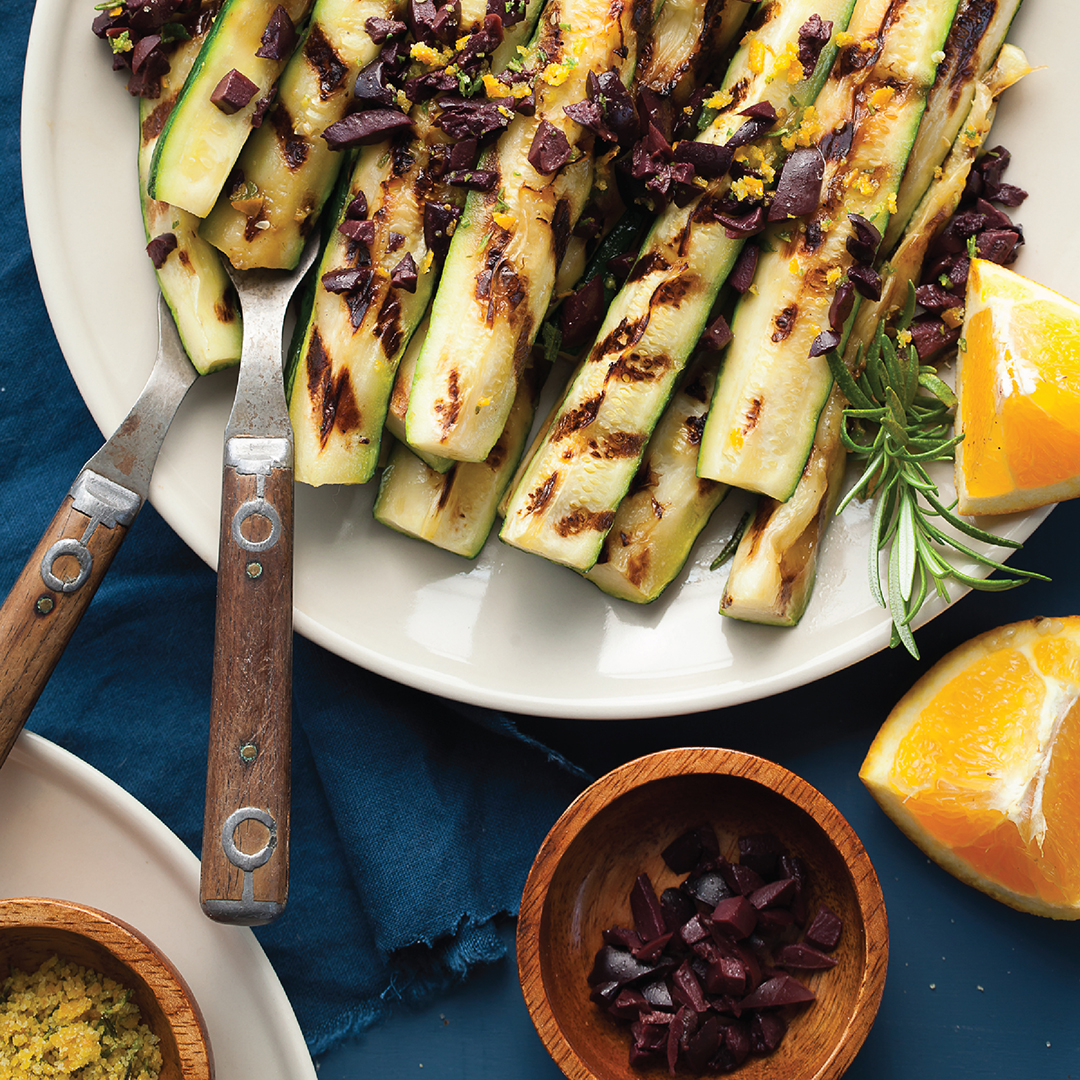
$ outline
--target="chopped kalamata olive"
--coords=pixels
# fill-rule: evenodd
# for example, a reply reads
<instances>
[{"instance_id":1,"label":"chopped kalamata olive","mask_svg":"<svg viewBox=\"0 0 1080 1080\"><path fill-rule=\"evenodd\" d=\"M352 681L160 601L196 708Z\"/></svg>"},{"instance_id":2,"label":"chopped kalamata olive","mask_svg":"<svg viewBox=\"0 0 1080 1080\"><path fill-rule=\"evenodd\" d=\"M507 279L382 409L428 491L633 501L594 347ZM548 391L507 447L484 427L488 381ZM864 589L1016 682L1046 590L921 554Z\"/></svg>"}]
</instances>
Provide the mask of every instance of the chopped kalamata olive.
<instances>
[{"instance_id":1,"label":"chopped kalamata olive","mask_svg":"<svg viewBox=\"0 0 1080 1080\"><path fill-rule=\"evenodd\" d=\"M363 191L358 191L356 195L351 199L345 211L344 218L351 220L363 220L367 218L368 214L368 203L365 195Z\"/></svg>"},{"instance_id":2,"label":"chopped kalamata olive","mask_svg":"<svg viewBox=\"0 0 1080 1080\"><path fill-rule=\"evenodd\" d=\"M854 235L847 240L847 249L857 263L868 266L872 264L882 238L881 234L869 220L859 214L849 213L848 218L854 229Z\"/></svg>"},{"instance_id":3,"label":"chopped kalamata olive","mask_svg":"<svg viewBox=\"0 0 1080 1080\"><path fill-rule=\"evenodd\" d=\"M748 895L747 899L759 912L764 909L790 905L795 893L796 883L793 878L785 878L770 882L758 888Z\"/></svg>"},{"instance_id":4,"label":"chopped kalamata olive","mask_svg":"<svg viewBox=\"0 0 1080 1080\"><path fill-rule=\"evenodd\" d=\"M541 120L534 135L528 154L528 160L535 170L543 175L553 174L570 160L572 151L566 136L562 130L546 120Z\"/></svg>"},{"instance_id":5,"label":"chopped kalamata olive","mask_svg":"<svg viewBox=\"0 0 1080 1080\"><path fill-rule=\"evenodd\" d=\"M641 937L634 929L616 927L603 930L602 935L604 942L627 951L633 951L642 945Z\"/></svg>"},{"instance_id":6,"label":"chopped kalamata olive","mask_svg":"<svg viewBox=\"0 0 1080 1080\"><path fill-rule=\"evenodd\" d=\"M697 1029L684 1047L684 1059L687 1065L693 1072L700 1073L705 1071L711 1059L719 1047L723 1036L724 1025L718 1016L712 1015L703 1019Z\"/></svg>"},{"instance_id":7,"label":"chopped kalamata olive","mask_svg":"<svg viewBox=\"0 0 1080 1080\"><path fill-rule=\"evenodd\" d=\"M863 265L856 265L849 268L848 275L849 280L859 294L872 301L878 301L881 296L882 283L880 273L871 267Z\"/></svg>"},{"instance_id":8,"label":"chopped kalamata olive","mask_svg":"<svg viewBox=\"0 0 1080 1080\"><path fill-rule=\"evenodd\" d=\"M476 165L478 152L478 140L474 138L467 138L454 143L451 147L449 157L449 169L453 171L473 169Z\"/></svg>"},{"instance_id":9,"label":"chopped kalamata olive","mask_svg":"<svg viewBox=\"0 0 1080 1080\"><path fill-rule=\"evenodd\" d=\"M372 272L368 267L355 268L347 267L329 271L322 275L321 283L326 291L336 294L346 293L355 290L371 278Z\"/></svg>"},{"instance_id":10,"label":"chopped kalamata olive","mask_svg":"<svg viewBox=\"0 0 1080 1080\"><path fill-rule=\"evenodd\" d=\"M754 1052L760 1054L768 1054L775 1051L787 1030L787 1025L783 1018L775 1013L757 1013L750 1022L749 1039L750 1049Z\"/></svg>"},{"instance_id":11,"label":"chopped kalamata olive","mask_svg":"<svg viewBox=\"0 0 1080 1080\"><path fill-rule=\"evenodd\" d=\"M591 341L602 323L604 314L604 289L602 276L597 274L565 299L560 310L560 326L563 337L563 345L569 349L577 348Z\"/></svg>"},{"instance_id":12,"label":"chopped kalamata olive","mask_svg":"<svg viewBox=\"0 0 1080 1080\"><path fill-rule=\"evenodd\" d=\"M756 244L751 243L743 246L730 275L729 282L734 290L740 294L744 294L750 288L757 267L760 251Z\"/></svg>"},{"instance_id":13,"label":"chopped kalamata olive","mask_svg":"<svg viewBox=\"0 0 1080 1080\"><path fill-rule=\"evenodd\" d=\"M799 970L824 970L835 966L837 962L835 958L831 957L821 950L803 942L786 944L777 950L774 957L776 965Z\"/></svg>"},{"instance_id":14,"label":"chopped kalamata olive","mask_svg":"<svg viewBox=\"0 0 1080 1080\"><path fill-rule=\"evenodd\" d=\"M820 200L825 162L820 150L815 147L795 149L788 157L781 172L769 212L769 221L777 221L809 214L817 210Z\"/></svg>"},{"instance_id":15,"label":"chopped kalamata olive","mask_svg":"<svg viewBox=\"0 0 1080 1080\"><path fill-rule=\"evenodd\" d=\"M460 209L450 204L443 204L429 201L424 204L424 230L425 244L438 258L445 255L458 220L461 213Z\"/></svg>"},{"instance_id":16,"label":"chopped kalamata olive","mask_svg":"<svg viewBox=\"0 0 1080 1080\"><path fill-rule=\"evenodd\" d=\"M433 24L433 30L437 39L444 44L450 44L457 39L461 16L461 7L460 0L450 0L437 10Z\"/></svg>"},{"instance_id":17,"label":"chopped kalamata olive","mask_svg":"<svg viewBox=\"0 0 1080 1080\"><path fill-rule=\"evenodd\" d=\"M418 41L428 44L435 44L434 23L437 12L435 4L432 0L408 0L407 9L407 19L409 28Z\"/></svg>"},{"instance_id":18,"label":"chopped kalamata olive","mask_svg":"<svg viewBox=\"0 0 1080 1080\"><path fill-rule=\"evenodd\" d=\"M684 923L679 932L681 937L686 944L691 946L700 941L710 937L711 932L705 918L696 913L691 919Z\"/></svg>"},{"instance_id":19,"label":"chopped kalamata olive","mask_svg":"<svg viewBox=\"0 0 1080 1080\"><path fill-rule=\"evenodd\" d=\"M146 246L146 250L156 270L162 269L169 255L177 247L178 241L174 233L168 232L153 238Z\"/></svg>"},{"instance_id":20,"label":"chopped kalamata olive","mask_svg":"<svg viewBox=\"0 0 1080 1080\"><path fill-rule=\"evenodd\" d=\"M742 999L742 1007L746 1009L769 1008L806 1003L815 1000L814 993L792 976L785 974L777 974L761 983L755 990Z\"/></svg>"},{"instance_id":21,"label":"chopped kalamata olive","mask_svg":"<svg viewBox=\"0 0 1080 1080\"><path fill-rule=\"evenodd\" d=\"M732 341L733 335L730 327L725 317L721 314L713 321L701 336L700 343L705 348L717 351L721 351Z\"/></svg>"},{"instance_id":22,"label":"chopped kalamata olive","mask_svg":"<svg viewBox=\"0 0 1080 1080\"><path fill-rule=\"evenodd\" d=\"M705 985L707 991L712 994L740 997L745 993L748 977L748 970L740 958L733 956L720 956L710 967L706 976Z\"/></svg>"},{"instance_id":23,"label":"chopped kalamata olive","mask_svg":"<svg viewBox=\"0 0 1080 1080\"><path fill-rule=\"evenodd\" d=\"M798 39L798 60L802 67L804 76L808 78L813 74L822 50L831 37L833 26L831 21L823 20L815 13L800 27Z\"/></svg>"},{"instance_id":24,"label":"chopped kalamata olive","mask_svg":"<svg viewBox=\"0 0 1080 1080\"><path fill-rule=\"evenodd\" d=\"M369 17L365 22L365 29L375 44L383 44L388 40L404 36L409 31L406 23L398 19L377 17Z\"/></svg>"},{"instance_id":25,"label":"chopped kalamata olive","mask_svg":"<svg viewBox=\"0 0 1080 1080\"><path fill-rule=\"evenodd\" d=\"M842 922L839 916L828 906L822 905L805 934L805 941L826 951L834 949L839 942L842 930Z\"/></svg>"},{"instance_id":26,"label":"chopped kalamata olive","mask_svg":"<svg viewBox=\"0 0 1080 1080\"><path fill-rule=\"evenodd\" d=\"M635 928L643 941L650 941L663 934L666 930L660 903L647 874L641 874L637 878L630 894L630 906Z\"/></svg>"},{"instance_id":27,"label":"chopped kalamata olive","mask_svg":"<svg viewBox=\"0 0 1080 1080\"><path fill-rule=\"evenodd\" d=\"M989 229L979 234L976 238L976 252L979 257L1005 266L1013 260L1014 253L1021 236L1015 230L997 229Z\"/></svg>"},{"instance_id":28,"label":"chopped kalamata olive","mask_svg":"<svg viewBox=\"0 0 1080 1080\"><path fill-rule=\"evenodd\" d=\"M739 865L751 867L765 882L775 878L780 858L788 852L780 841L773 833L766 832L747 835L739 838L738 844L739 854Z\"/></svg>"},{"instance_id":29,"label":"chopped kalamata olive","mask_svg":"<svg viewBox=\"0 0 1080 1080\"><path fill-rule=\"evenodd\" d=\"M743 896L735 896L721 900L712 913L711 920L714 928L735 940L748 937L753 931L757 923L758 913L751 903Z\"/></svg>"},{"instance_id":30,"label":"chopped kalamata olive","mask_svg":"<svg viewBox=\"0 0 1080 1080\"><path fill-rule=\"evenodd\" d=\"M506 27L516 25L524 18L527 5L531 0L487 0L487 12L500 18L501 24Z\"/></svg>"},{"instance_id":31,"label":"chopped kalamata olive","mask_svg":"<svg viewBox=\"0 0 1080 1080\"><path fill-rule=\"evenodd\" d=\"M674 119L673 104L670 97L663 97L646 86L640 86L637 92L637 107L640 123L643 130L647 130L649 126L655 126L668 143L672 141L674 133Z\"/></svg>"},{"instance_id":32,"label":"chopped kalamata olive","mask_svg":"<svg viewBox=\"0 0 1080 1080\"><path fill-rule=\"evenodd\" d=\"M262 124L268 111L276 96L277 90L276 86L271 88L270 92L259 99L251 116L250 121L252 128L259 128Z\"/></svg>"},{"instance_id":33,"label":"chopped kalamata olive","mask_svg":"<svg viewBox=\"0 0 1080 1080\"><path fill-rule=\"evenodd\" d=\"M322 136L331 150L342 150L376 143L399 131L411 129L412 123L408 115L396 109L382 108L373 108L349 114L329 126L323 131Z\"/></svg>"},{"instance_id":34,"label":"chopped kalamata olive","mask_svg":"<svg viewBox=\"0 0 1080 1080\"><path fill-rule=\"evenodd\" d=\"M834 331L841 331L852 311L854 304L854 296L855 292L853 284L849 281L845 281L838 288L829 309L829 326Z\"/></svg>"},{"instance_id":35,"label":"chopped kalamata olive","mask_svg":"<svg viewBox=\"0 0 1080 1080\"><path fill-rule=\"evenodd\" d=\"M370 247L375 237L375 222L371 220L361 220L346 218L338 226L338 231L350 239Z\"/></svg>"},{"instance_id":36,"label":"chopped kalamata olive","mask_svg":"<svg viewBox=\"0 0 1080 1080\"><path fill-rule=\"evenodd\" d=\"M725 879L731 890L737 894L746 896L765 884L764 880L751 866L740 863L725 862L721 868Z\"/></svg>"},{"instance_id":37,"label":"chopped kalamata olive","mask_svg":"<svg viewBox=\"0 0 1080 1080\"><path fill-rule=\"evenodd\" d=\"M258 90L258 86L235 68L229 71L219 82L210 97L211 103L225 114L234 114L247 105Z\"/></svg>"},{"instance_id":38,"label":"chopped kalamata olive","mask_svg":"<svg viewBox=\"0 0 1080 1080\"><path fill-rule=\"evenodd\" d=\"M685 1005L698 1014L706 1012L709 1006L706 1000L700 983L689 962L685 960L671 975L671 992L673 1001L677 1004Z\"/></svg>"},{"instance_id":39,"label":"chopped kalamata olive","mask_svg":"<svg viewBox=\"0 0 1080 1080\"><path fill-rule=\"evenodd\" d=\"M643 994L634 988L623 988L607 1011L618 1018L632 1020L637 1019L643 1014L651 1011L649 1004Z\"/></svg>"},{"instance_id":40,"label":"chopped kalamata olive","mask_svg":"<svg viewBox=\"0 0 1080 1080\"><path fill-rule=\"evenodd\" d=\"M591 99L587 99L564 107L564 113L577 123L589 130L605 141L617 142L617 137L604 120L600 105Z\"/></svg>"},{"instance_id":41,"label":"chopped kalamata olive","mask_svg":"<svg viewBox=\"0 0 1080 1080\"><path fill-rule=\"evenodd\" d=\"M682 140L674 148L674 157L676 161L690 164L694 170L695 174L707 180L721 177L727 172L733 161L735 148L724 144L712 144L689 140Z\"/></svg>"},{"instance_id":42,"label":"chopped kalamata olive","mask_svg":"<svg viewBox=\"0 0 1080 1080\"><path fill-rule=\"evenodd\" d=\"M604 123L609 131L613 133L620 146L628 146L637 139L641 131L637 110L632 97L616 72L612 70L597 75L591 72L587 78L588 97L600 107Z\"/></svg>"},{"instance_id":43,"label":"chopped kalamata olive","mask_svg":"<svg viewBox=\"0 0 1080 1080\"><path fill-rule=\"evenodd\" d=\"M484 192L493 190L499 179L499 173L493 170L473 169L458 170L448 171L443 178L448 185L460 187L470 190Z\"/></svg>"},{"instance_id":44,"label":"chopped kalamata olive","mask_svg":"<svg viewBox=\"0 0 1080 1080\"><path fill-rule=\"evenodd\" d=\"M285 60L290 56L297 43L297 34L293 22L286 9L280 3L272 13L261 38L261 46L256 52L256 56L273 60Z\"/></svg>"},{"instance_id":45,"label":"chopped kalamata olive","mask_svg":"<svg viewBox=\"0 0 1080 1080\"><path fill-rule=\"evenodd\" d=\"M594 987L602 983L615 982L621 986L653 973L657 970L654 966L639 962L630 953L606 944L597 954L593 968L588 979L590 985Z\"/></svg>"},{"instance_id":46,"label":"chopped kalamata olive","mask_svg":"<svg viewBox=\"0 0 1080 1080\"><path fill-rule=\"evenodd\" d=\"M448 98L440 100L441 110L434 124L445 132L453 139L458 140L471 137L480 138L492 132L500 131L508 125L513 116L513 111L488 100L473 100L461 98Z\"/></svg>"},{"instance_id":47,"label":"chopped kalamata olive","mask_svg":"<svg viewBox=\"0 0 1080 1080\"><path fill-rule=\"evenodd\" d=\"M410 293L415 293L418 281L418 270L412 255L408 251L391 271L391 284L394 286Z\"/></svg>"},{"instance_id":48,"label":"chopped kalamata olive","mask_svg":"<svg viewBox=\"0 0 1080 1080\"><path fill-rule=\"evenodd\" d=\"M842 339L841 334L834 330L829 329L821 332L816 336L811 345L808 355L814 357L822 355L834 349L838 348Z\"/></svg>"},{"instance_id":49,"label":"chopped kalamata olive","mask_svg":"<svg viewBox=\"0 0 1080 1080\"><path fill-rule=\"evenodd\" d=\"M621 286L627 279L636 260L636 251L631 251L607 260L606 266L617 286Z\"/></svg>"},{"instance_id":50,"label":"chopped kalamata olive","mask_svg":"<svg viewBox=\"0 0 1080 1080\"><path fill-rule=\"evenodd\" d=\"M710 869L686 880L682 888L692 897L708 908L713 908L722 900L731 895L732 891L721 869Z\"/></svg>"},{"instance_id":51,"label":"chopped kalamata olive","mask_svg":"<svg viewBox=\"0 0 1080 1080\"><path fill-rule=\"evenodd\" d=\"M925 309L933 311L941 311L949 308L962 307L964 303L964 296L948 291L937 283L918 286L915 291L916 302Z\"/></svg>"},{"instance_id":52,"label":"chopped kalamata olive","mask_svg":"<svg viewBox=\"0 0 1080 1080\"><path fill-rule=\"evenodd\" d=\"M660 903L666 929L672 932L678 932L680 928L697 914L696 906L691 898L678 888L670 887L661 892Z\"/></svg>"},{"instance_id":53,"label":"chopped kalamata olive","mask_svg":"<svg viewBox=\"0 0 1080 1080\"><path fill-rule=\"evenodd\" d=\"M730 239L738 239L748 237L759 232L766 226L766 213L764 207L758 206L740 216L721 214L717 214L717 220L725 226L725 235Z\"/></svg>"},{"instance_id":54,"label":"chopped kalamata olive","mask_svg":"<svg viewBox=\"0 0 1080 1080\"><path fill-rule=\"evenodd\" d=\"M503 40L503 23L497 15L488 14L481 27L469 37L463 48L455 54L454 61L463 71L473 67L492 55Z\"/></svg>"},{"instance_id":55,"label":"chopped kalamata olive","mask_svg":"<svg viewBox=\"0 0 1080 1080\"><path fill-rule=\"evenodd\" d=\"M354 96L361 105L357 107L386 106L393 104L395 97L394 90L388 83L388 64L379 56L359 72L354 85Z\"/></svg>"},{"instance_id":56,"label":"chopped kalamata olive","mask_svg":"<svg viewBox=\"0 0 1080 1080\"><path fill-rule=\"evenodd\" d=\"M645 963L654 963L660 959L672 936L672 932L667 932L659 937L641 945L637 948L632 950L632 955L637 959Z\"/></svg>"},{"instance_id":57,"label":"chopped kalamata olive","mask_svg":"<svg viewBox=\"0 0 1080 1080\"><path fill-rule=\"evenodd\" d=\"M157 34L150 34L139 39L132 49L131 64L133 72L139 72L147 62L154 50L160 46L161 36Z\"/></svg>"}]
</instances>

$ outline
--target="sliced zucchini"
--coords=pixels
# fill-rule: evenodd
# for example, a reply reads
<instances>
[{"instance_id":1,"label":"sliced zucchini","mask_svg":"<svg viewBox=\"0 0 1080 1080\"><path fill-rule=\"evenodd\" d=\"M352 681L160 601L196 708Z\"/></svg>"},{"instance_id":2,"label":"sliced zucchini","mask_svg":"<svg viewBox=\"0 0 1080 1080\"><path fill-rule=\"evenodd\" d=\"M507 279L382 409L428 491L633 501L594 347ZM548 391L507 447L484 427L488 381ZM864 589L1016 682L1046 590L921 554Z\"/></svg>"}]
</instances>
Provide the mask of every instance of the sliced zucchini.
<instances>
[{"instance_id":1,"label":"sliced zucchini","mask_svg":"<svg viewBox=\"0 0 1080 1080\"><path fill-rule=\"evenodd\" d=\"M330 193L346 155L330 149L320 134L344 115L352 101L352 87L360 70L377 57L380 47L365 30L366 19L397 17L404 7L404 0L316 0L305 36L282 73L275 100L261 125L246 142L236 164L242 178L238 191L222 190L203 227L203 236L222 251L236 267L292 268L299 259L304 243Z\"/></svg>"},{"instance_id":2,"label":"sliced zucchini","mask_svg":"<svg viewBox=\"0 0 1080 1080\"><path fill-rule=\"evenodd\" d=\"M403 355L399 364L386 416L385 429L397 443L405 444L405 417L407 412L409 395L420 349L426 334L427 323L425 319L418 327ZM431 455L421 451L411 450L411 452L435 472L444 473L454 464L453 459Z\"/></svg>"},{"instance_id":3,"label":"sliced zucchini","mask_svg":"<svg viewBox=\"0 0 1080 1080\"><path fill-rule=\"evenodd\" d=\"M450 246L411 393L406 425L409 444L427 452L470 461L484 461L502 430L515 395L517 376L526 361L551 298L557 270L565 244L587 201L593 178L592 136L563 113L563 107L584 100L588 73L615 70L627 81L637 59L635 5L628 0L548 0L536 35L523 61L526 69L535 70L536 115L516 114L493 148L481 158L480 168L497 172L499 180L489 192L471 192ZM543 122L560 130L578 155L552 173L542 175L528 160L533 141Z\"/></svg>"},{"instance_id":4,"label":"sliced zucchini","mask_svg":"<svg viewBox=\"0 0 1080 1080\"><path fill-rule=\"evenodd\" d=\"M383 471L374 508L374 517L387 526L468 558L475 558L485 543L494 522L499 501L524 449L535 412L540 380L531 366L521 379L506 427L485 461L477 463L453 462L446 472L437 472L422 461L404 444L396 443L387 466Z\"/></svg>"},{"instance_id":5,"label":"sliced zucchini","mask_svg":"<svg viewBox=\"0 0 1080 1080\"><path fill-rule=\"evenodd\" d=\"M633 272L610 306L595 343L573 379L547 438L537 446L509 502L501 536L506 542L583 571L595 564L618 505L636 472L648 438L707 322L713 304L744 243L731 237L713 212L732 188L729 176L712 182L686 207L669 206L660 216L645 241ZM757 27L742 41L722 84L729 102L698 140L725 144L745 121L741 109L766 101L778 111L811 104L830 69L836 45L825 46L811 75L790 83L788 64L780 75L779 64L798 40L800 27L815 13L842 31L853 7L850 0L765 4ZM761 158L759 168L768 176L782 155L779 134L772 133L738 153Z\"/></svg>"},{"instance_id":6,"label":"sliced zucchini","mask_svg":"<svg viewBox=\"0 0 1080 1080\"><path fill-rule=\"evenodd\" d=\"M699 475L785 500L794 492L810 451L820 412L828 398L833 380L824 355L809 355L816 337L830 326L830 310L838 280L856 264L847 241L856 241L858 227L848 215L864 217L881 233L885 229L955 9L956 0L862 0L848 29L855 39L840 51L833 74L816 102L816 118L823 132L816 145L825 162L821 202L804 229L794 221L772 234L773 248L759 262L753 288L737 306L731 329L734 336L726 354L702 440Z\"/></svg>"},{"instance_id":7,"label":"sliced zucchini","mask_svg":"<svg viewBox=\"0 0 1080 1080\"><path fill-rule=\"evenodd\" d=\"M258 109L272 89L286 62L257 56L268 23L280 2L294 24L302 24L311 8L311 0L226 0L222 7L162 131L151 161L148 189L152 198L180 207L201 218L210 212L247 138ZM224 111L211 101L222 80L235 71L254 87L246 104L231 112Z\"/></svg>"},{"instance_id":8,"label":"sliced zucchini","mask_svg":"<svg viewBox=\"0 0 1080 1080\"><path fill-rule=\"evenodd\" d=\"M196 369L203 375L239 363L242 340L241 316L232 284L215 249L198 236L199 220L183 209L150 198L147 192L150 165L159 135L205 40L206 32L178 44L170 55L170 70L161 79L161 92L156 98L140 98L139 189L147 242L158 240L160 266L155 269L160 289L173 314L184 348Z\"/></svg>"},{"instance_id":9,"label":"sliced zucchini","mask_svg":"<svg viewBox=\"0 0 1080 1080\"><path fill-rule=\"evenodd\" d=\"M700 436L716 376L715 353L712 362L696 364L688 373L686 381L672 397L652 435L633 483L621 502L599 558L585 576L609 596L646 604L656 599L680 572L699 534L729 489L724 485L695 476Z\"/></svg>"}]
</instances>

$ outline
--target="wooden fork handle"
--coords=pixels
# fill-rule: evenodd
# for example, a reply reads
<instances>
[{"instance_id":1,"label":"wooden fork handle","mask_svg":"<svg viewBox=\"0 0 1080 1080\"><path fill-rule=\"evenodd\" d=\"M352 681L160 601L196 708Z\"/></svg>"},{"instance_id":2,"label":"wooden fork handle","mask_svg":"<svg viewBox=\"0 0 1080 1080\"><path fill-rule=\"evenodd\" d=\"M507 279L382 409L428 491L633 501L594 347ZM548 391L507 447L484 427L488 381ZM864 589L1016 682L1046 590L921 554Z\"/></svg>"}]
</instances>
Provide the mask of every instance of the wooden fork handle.
<instances>
[{"instance_id":1,"label":"wooden fork handle","mask_svg":"<svg viewBox=\"0 0 1080 1080\"><path fill-rule=\"evenodd\" d=\"M86 469L77 479L29 559L0 610L0 766L4 762L142 505L142 497Z\"/></svg>"},{"instance_id":2,"label":"wooden fork handle","mask_svg":"<svg viewBox=\"0 0 1080 1080\"><path fill-rule=\"evenodd\" d=\"M284 910L288 888L292 666L293 492L292 448L285 440L232 438L227 442L223 486L210 730L202 860L201 903L206 914L217 921L253 925L269 922Z\"/></svg>"}]
</instances>

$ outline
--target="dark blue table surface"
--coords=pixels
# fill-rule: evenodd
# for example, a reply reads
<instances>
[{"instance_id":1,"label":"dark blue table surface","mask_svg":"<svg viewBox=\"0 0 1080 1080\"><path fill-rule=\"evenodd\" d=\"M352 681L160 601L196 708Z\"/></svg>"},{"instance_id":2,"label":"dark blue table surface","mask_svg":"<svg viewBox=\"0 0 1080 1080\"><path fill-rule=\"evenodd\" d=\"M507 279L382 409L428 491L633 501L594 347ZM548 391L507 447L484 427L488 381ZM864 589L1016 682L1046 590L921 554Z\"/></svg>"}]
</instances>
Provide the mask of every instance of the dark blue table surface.
<instances>
[{"instance_id":1,"label":"dark blue table surface","mask_svg":"<svg viewBox=\"0 0 1080 1080\"><path fill-rule=\"evenodd\" d=\"M1051 574L1051 584L1034 583L1002 595L970 594L920 632L921 662L891 650L797 691L720 712L663 721L590 722L522 718L521 726L598 774L620 762L667 745L724 745L767 755L803 776L835 803L861 837L879 874L889 915L891 944L887 983L877 1022L847 1075L852 1080L991 1080L1062 1080L1080 1076L1080 925L1019 913L958 882L926 858L885 817L856 776L873 735L896 699L934 660L974 634L1015 619L1080 612L1080 576L1073 567L1080 503L1059 506L1014 561ZM419 1012L401 1011L386 1024L318 1061L320 1080L378 1076L383 1080L434 1075L446 1080L502 1076L523 1080L554 1080L562 1074L547 1055L529 1020L512 957L479 972L461 988Z\"/></svg>"}]
</instances>

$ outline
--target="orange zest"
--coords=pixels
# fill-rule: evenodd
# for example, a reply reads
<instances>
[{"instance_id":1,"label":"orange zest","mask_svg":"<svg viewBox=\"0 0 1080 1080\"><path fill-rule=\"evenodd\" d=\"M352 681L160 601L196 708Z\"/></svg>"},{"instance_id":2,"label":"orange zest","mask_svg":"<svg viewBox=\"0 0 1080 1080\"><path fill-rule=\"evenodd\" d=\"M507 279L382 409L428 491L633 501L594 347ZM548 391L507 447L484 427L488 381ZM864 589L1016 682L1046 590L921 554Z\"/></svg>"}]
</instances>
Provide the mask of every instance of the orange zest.
<instances>
[{"instance_id":1,"label":"orange zest","mask_svg":"<svg viewBox=\"0 0 1080 1080\"><path fill-rule=\"evenodd\" d=\"M966 642L932 667L897 704L874 740L859 775L886 813L925 853L957 877L1015 908L1057 918L1080 919L1080 616L1055 619L1034 619L1002 627Z\"/></svg>"},{"instance_id":2,"label":"orange zest","mask_svg":"<svg viewBox=\"0 0 1080 1080\"><path fill-rule=\"evenodd\" d=\"M956 450L956 485L960 512L968 515L1014 513L1080 495L1080 305L1004 267L979 259L971 260L957 370L957 431L965 437Z\"/></svg>"}]
</instances>

